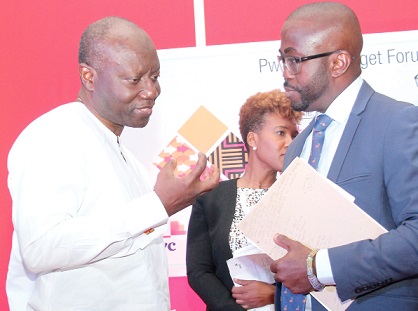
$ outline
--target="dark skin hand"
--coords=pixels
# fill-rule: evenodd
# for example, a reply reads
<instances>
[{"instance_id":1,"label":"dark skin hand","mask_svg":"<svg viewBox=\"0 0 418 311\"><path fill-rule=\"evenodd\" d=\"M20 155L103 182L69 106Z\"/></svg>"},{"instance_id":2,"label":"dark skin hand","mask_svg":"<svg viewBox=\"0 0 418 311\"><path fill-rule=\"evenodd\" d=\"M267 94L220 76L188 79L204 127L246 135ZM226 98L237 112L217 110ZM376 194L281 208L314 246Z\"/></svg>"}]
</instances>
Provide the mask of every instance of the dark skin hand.
<instances>
[{"instance_id":1,"label":"dark skin hand","mask_svg":"<svg viewBox=\"0 0 418 311\"><path fill-rule=\"evenodd\" d=\"M273 262L270 267L271 270L274 274L276 281L283 283L292 293L299 294L306 294L313 290L313 288L308 280L307 273L306 261L311 249L296 241L290 239L284 235L276 234L273 239L276 244L287 250L287 254L280 259Z\"/></svg>"},{"instance_id":2,"label":"dark skin hand","mask_svg":"<svg viewBox=\"0 0 418 311\"><path fill-rule=\"evenodd\" d=\"M194 203L195 199L201 194L206 192L216 187L219 183L220 173L219 169L213 164L210 169L206 170L207 159L203 153L199 153L196 167L187 175L183 177L179 177L175 175L175 169L177 165L177 161L173 158L169 160L159 173L154 187L154 191L160 199L166 210L168 215L170 216L190 205Z\"/></svg>"},{"instance_id":3,"label":"dark skin hand","mask_svg":"<svg viewBox=\"0 0 418 311\"><path fill-rule=\"evenodd\" d=\"M232 289L232 295L236 300L237 303L241 305L245 309L251 309L264 306L270 304L274 304L274 298L275 286L267 283L253 280L244 280L234 279L235 283L242 285L240 286L234 286Z\"/></svg>"}]
</instances>

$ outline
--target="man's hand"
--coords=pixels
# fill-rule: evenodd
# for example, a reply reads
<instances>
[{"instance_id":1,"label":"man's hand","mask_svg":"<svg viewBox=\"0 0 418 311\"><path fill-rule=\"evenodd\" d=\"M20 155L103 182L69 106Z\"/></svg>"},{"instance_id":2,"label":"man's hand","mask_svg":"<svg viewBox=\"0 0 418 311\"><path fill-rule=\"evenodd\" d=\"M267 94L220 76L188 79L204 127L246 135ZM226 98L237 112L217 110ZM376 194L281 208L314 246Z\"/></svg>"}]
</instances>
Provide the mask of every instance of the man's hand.
<instances>
[{"instance_id":1,"label":"man's hand","mask_svg":"<svg viewBox=\"0 0 418 311\"><path fill-rule=\"evenodd\" d=\"M181 178L174 174L177 164L176 159L170 159L158 174L154 190L163 204L169 216L174 214L186 207L194 203L197 196L214 188L218 185L220 176L219 170L214 164L209 169L205 171L207 160L204 154L199 152L197 164L195 168L187 175Z\"/></svg>"},{"instance_id":2,"label":"man's hand","mask_svg":"<svg viewBox=\"0 0 418 311\"><path fill-rule=\"evenodd\" d=\"M232 295L236 300L237 303L241 305L245 309L251 309L264 306L270 304L274 304L274 298L275 286L273 285L258 281L252 280L241 280L235 279L234 282L243 286L234 286L232 289Z\"/></svg>"},{"instance_id":3,"label":"man's hand","mask_svg":"<svg viewBox=\"0 0 418 311\"><path fill-rule=\"evenodd\" d=\"M290 289L292 293L299 294L306 294L313 290L307 276L307 271L306 260L311 250L307 247L296 241L290 239L283 235L277 234L274 237L274 242L288 251L286 255L280 259L273 262L270 267L271 270L274 274L276 281L283 283L286 287Z\"/></svg>"}]
</instances>

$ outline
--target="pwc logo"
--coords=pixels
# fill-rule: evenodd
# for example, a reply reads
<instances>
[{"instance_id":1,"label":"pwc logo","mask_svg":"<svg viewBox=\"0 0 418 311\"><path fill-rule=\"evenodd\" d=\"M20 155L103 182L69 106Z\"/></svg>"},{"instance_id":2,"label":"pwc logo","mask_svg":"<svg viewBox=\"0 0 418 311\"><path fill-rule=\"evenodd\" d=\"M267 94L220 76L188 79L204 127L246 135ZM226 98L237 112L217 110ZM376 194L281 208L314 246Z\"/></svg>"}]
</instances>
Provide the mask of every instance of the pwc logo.
<instances>
[{"instance_id":1,"label":"pwc logo","mask_svg":"<svg viewBox=\"0 0 418 311\"><path fill-rule=\"evenodd\" d=\"M177 250L176 245L176 243L174 242L165 242L165 249L168 251L172 252Z\"/></svg>"}]
</instances>

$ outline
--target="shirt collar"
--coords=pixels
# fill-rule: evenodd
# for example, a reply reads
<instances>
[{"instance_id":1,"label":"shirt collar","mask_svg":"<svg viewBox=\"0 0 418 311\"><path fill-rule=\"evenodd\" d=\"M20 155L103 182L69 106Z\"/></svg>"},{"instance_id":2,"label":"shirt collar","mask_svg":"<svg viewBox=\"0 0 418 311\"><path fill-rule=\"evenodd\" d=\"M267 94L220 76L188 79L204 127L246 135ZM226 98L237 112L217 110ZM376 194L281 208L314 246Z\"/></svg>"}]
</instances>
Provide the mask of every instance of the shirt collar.
<instances>
[{"instance_id":1,"label":"shirt collar","mask_svg":"<svg viewBox=\"0 0 418 311\"><path fill-rule=\"evenodd\" d=\"M335 121L341 124L346 122L354 105L356 99L362 85L363 81L362 77L359 77L347 87L331 104L326 111L326 114L332 118Z\"/></svg>"}]
</instances>

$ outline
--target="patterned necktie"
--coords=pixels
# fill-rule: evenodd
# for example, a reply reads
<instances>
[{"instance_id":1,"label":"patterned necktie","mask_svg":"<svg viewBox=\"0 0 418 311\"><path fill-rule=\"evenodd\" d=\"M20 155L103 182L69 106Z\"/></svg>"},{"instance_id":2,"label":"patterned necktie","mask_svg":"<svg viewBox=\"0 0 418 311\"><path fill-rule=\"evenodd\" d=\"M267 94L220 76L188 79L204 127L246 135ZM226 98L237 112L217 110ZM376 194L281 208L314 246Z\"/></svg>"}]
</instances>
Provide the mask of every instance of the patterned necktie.
<instances>
[{"instance_id":1,"label":"patterned necktie","mask_svg":"<svg viewBox=\"0 0 418 311\"><path fill-rule=\"evenodd\" d=\"M281 310L284 311L303 311L305 310L306 300L306 296L302 294L294 294L286 287L282 283L281 290L280 302Z\"/></svg>"},{"instance_id":2,"label":"patterned necktie","mask_svg":"<svg viewBox=\"0 0 418 311\"><path fill-rule=\"evenodd\" d=\"M317 116L314 126L312 136L312 145L311 152L308 163L315 169L317 170L319 162L324 141L326 127L327 128L330 124L334 120L325 114L321 115Z\"/></svg>"},{"instance_id":3,"label":"patterned necktie","mask_svg":"<svg viewBox=\"0 0 418 311\"><path fill-rule=\"evenodd\" d=\"M312 139L312 145L311 152L308 163L315 169L317 169L324 141L325 131L330 124L334 120L325 114L323 114L318 116L315 122L313 130ZM282 283L280 303L282 311L304 311L306 302L306 296L302 294L294 294L286 287Z\"/></svg>"}]
</instances>

